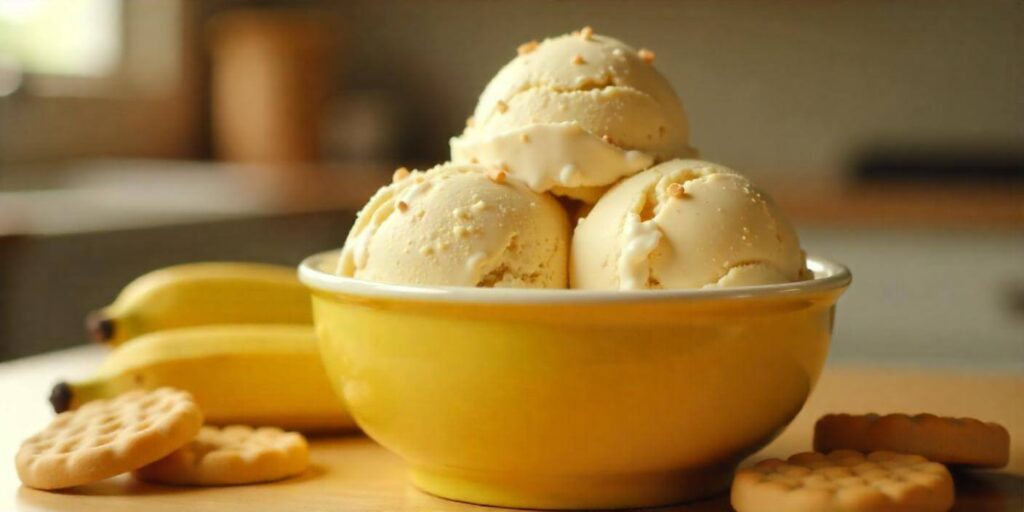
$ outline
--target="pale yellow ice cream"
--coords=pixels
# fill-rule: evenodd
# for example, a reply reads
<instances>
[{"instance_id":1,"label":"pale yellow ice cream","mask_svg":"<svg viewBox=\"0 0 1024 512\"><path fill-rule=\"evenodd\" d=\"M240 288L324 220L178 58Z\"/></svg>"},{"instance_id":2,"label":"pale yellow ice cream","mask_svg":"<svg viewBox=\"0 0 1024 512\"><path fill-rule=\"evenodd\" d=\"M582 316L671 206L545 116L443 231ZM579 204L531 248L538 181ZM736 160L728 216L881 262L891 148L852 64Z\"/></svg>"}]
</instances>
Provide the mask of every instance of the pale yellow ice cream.
<instances>
[{"instance_id":1,"label":"pale yellow ice cream","mask_svg":"<svg viewBox=\"0 0 1024 512\"><path fill-rule=\"evenodd\" d=\"M580 32L524 45L520 48L519 55L504 67L485 88L463 134L451 140L452 160L458 163L477 162L500 166L538 192L548 191L593 203L610 184L664 160L693 154L688 142L689 132L683 107L670 85L652 65L653 53L635 49L615 39L593 34L588 28Z\"/></svg>"},{"instance_id":2,"label":"pale yellow ice cream","mask_svg":"<svg viewBox=\"0 0 1024 512\"><path fill-rule=\"evenodd\" d=\"M570 229L565 211L551 196L537 193L492 168L475 165L444 164L424 172L414 172L407 176L396 174L396 181L378 191L359 214L343 248L338 270L340 275L378 282L418 285L489 287L563 288L567 286L567 262Z\"/></svg>"},{"instance_id":3,"label":"pale yellow ice cream","mask_svg":"<svg viewBox=\"0 0 1024 512\"><path fill-rule=\"evenodd\" d=\"M605 194L577 226L573 237L570 264L571 286L575 288L612 290L709 288L769 284L801 280L805 274L805 258L794 230L770 200L762 193L755 190L747 178L725 167L699 160L670 160L622 181Z\"/></svg>"}]
</instances>

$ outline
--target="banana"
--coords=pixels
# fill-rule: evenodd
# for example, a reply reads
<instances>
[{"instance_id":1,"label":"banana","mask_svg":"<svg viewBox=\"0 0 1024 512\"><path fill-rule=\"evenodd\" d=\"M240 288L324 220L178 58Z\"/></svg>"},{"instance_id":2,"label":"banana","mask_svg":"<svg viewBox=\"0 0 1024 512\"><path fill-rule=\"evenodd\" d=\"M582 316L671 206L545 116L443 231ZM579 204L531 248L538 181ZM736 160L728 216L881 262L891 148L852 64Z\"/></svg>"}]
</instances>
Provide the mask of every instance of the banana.
<instances>
[{"instance_id":1,"label":"banana","mask_svg":"<svg viewBox=\"0 0 1024 512\"><path fill-rule=\"evenodd\" d=\"M207 422L213 424L232 424L267 425L300 430L334 430L353 427L354 423L333 391L321 361L313 327L304 325L225 325L194 327L161 331L141 336L115 348L102 365L95 377L85 381L60 383L54 388L50 401L57 412L76 408L92 400L112 397L132 389L170 386L190 392L204 413Z\"/></svg>"},{"instance_id":2,"label":"banana","mask_svg":"<svg viewBox=\"0 0 1024 512\"><path fill-rule=\"evenodd\" d=\"M265 264L217 262L176 265L151 272L138 278L126 286L112 304L88 315L86 324L94 339L116 345L136 336L166 329L195 326L232 323L287 324L312 324L312 317L309 291L298 281L293 268Z\"/></svg>"}]
</instances>

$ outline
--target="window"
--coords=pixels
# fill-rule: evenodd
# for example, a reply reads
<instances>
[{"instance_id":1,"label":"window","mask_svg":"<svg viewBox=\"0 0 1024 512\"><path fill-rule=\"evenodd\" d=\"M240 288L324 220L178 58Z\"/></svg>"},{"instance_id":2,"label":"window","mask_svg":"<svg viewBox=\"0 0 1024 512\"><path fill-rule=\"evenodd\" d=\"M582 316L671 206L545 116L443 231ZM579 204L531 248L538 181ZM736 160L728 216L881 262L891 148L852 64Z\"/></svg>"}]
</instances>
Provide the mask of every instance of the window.
<instances>
[{"instance_id":1,"label":"window","mask_svg":"<svg viewBox=\"0 0 1024 512\"><path fill-rule=\"evenodd\" d=\"M0 0L0 166L33 162L115 156L177 157L196 153L202 102L197 85L201 37L196 29L196 2L177 0Z\"/></svg>"},{"instance_id":2,"label":"window","mask_svg":"<svg viewBox=\"0 0 1024 512\"><path fill-rule=\"evenodd\" d=\"M101 76L112 74L117 68L121 55L121 0L4 0L0 5L0 53L5 65L23 73L62 75Z\"/></svg>"},{"instance_id":3,"label":"window","mask_svg":"<svg viewBox=\"0 0 1024 512\"><path fill-rule=\"evenodd\" d=\"M20 89L34 96L108 97L148 96L166 94L175 87L181 76L183 41L183 6L181 0L149 0L134 2L119 0L1 0L0 5L0 97Z\"/></svg>"}]
</instances>

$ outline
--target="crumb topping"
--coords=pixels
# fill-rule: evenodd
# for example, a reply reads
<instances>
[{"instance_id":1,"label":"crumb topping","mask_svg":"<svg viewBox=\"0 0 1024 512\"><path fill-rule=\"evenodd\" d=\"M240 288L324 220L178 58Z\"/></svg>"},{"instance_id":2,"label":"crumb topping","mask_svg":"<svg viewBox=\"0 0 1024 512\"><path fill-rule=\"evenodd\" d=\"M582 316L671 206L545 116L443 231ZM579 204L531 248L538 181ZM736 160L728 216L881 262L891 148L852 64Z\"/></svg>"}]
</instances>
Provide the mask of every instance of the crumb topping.
<instances>
[{"instance_id":1,"label":"crumb topping","mask_svg":"<svg viewBox=\"0 0 1024 512\"><path fill-rule=\"evenodd\" d=\"M501 184L505 182L507 175L507 171L503 168L492 169L492 170L488 172L488 178L497 183Z\"/></svg>"},{"instance_id":2,"label":"crumb topping","mask_svg":"<svg viewBox=\"0 0 1024 512\"><path fill-rule=\"evenodd\" d=\"M527 42L520 45L517 49L517 53L520 57L528 54L536 50L539 44L536 40L532 40Z\"/></svg>"},{"instance_id":3,"label":"crumb topping","mask_svg":"<svg viewBox=\"0 0 1024 512\"><path fill-rule=\"evenodd\" d=\"M392 176L392 181L397 182L409 177L411 172L405 167L400 167L395 170Z\"/></svg>"}]
</instances>

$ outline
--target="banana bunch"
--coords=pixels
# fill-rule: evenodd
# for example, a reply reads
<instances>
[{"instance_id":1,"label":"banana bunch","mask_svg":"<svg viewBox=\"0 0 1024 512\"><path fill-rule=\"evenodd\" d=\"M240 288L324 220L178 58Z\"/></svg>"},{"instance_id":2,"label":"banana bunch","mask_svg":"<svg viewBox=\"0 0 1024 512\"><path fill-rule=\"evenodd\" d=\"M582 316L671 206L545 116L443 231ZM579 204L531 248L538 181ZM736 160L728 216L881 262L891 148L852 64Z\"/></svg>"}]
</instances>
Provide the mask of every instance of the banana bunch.
<instances>
[{"instance_id":1,"label":"banana bunch","mask_svg":"<svg viewBox=\"0 0 1024 512\"><path fill-rule=\"evenodd\" d=\"M354 423L332 389L320 357L310 311L309 292L302 287L291 269L266 265L227 263L199 263L166 268L140 277L125 288L113 304L93 315L92 327L101 326L98 338L116 345L95 376L83 381L58 383L49 398L56 412L74 409L91 400L113 397L132 389L170 386L190 392L203 410L207 423L265 425L308 431L354 428Z\"/></svg>"}]
</instances>

